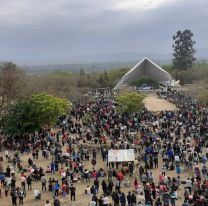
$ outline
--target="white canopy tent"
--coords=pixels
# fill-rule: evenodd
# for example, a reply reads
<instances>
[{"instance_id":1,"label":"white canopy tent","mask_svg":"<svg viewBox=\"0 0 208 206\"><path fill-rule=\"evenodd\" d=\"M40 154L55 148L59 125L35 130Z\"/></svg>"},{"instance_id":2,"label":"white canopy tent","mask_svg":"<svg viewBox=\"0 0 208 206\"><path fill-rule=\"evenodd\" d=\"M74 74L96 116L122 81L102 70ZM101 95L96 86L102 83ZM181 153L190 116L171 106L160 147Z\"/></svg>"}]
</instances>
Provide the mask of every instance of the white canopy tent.
<instances>
[{"instance_id":1,"label":"white canopy tent","mask_svg":"<svg viewBox=\"0 0 208 206\"><path fill-rule=\"evenodd\" d=\"M135 161L135 153L134 149L128 149L114 150L112 149L108 151L108 162L126 162Z\"/></svg>"}]
</instances>

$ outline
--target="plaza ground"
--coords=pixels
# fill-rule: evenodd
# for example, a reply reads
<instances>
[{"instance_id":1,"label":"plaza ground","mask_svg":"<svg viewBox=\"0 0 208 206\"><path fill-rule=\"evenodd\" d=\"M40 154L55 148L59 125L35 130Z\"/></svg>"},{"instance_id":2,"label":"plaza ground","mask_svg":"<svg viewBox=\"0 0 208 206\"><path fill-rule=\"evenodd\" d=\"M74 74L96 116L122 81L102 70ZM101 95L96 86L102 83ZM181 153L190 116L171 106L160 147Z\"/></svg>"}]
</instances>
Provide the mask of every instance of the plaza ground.
<instances>
[{"instance_id":1,"label":"plaza ground","mask_svg":"<svg viewBox=\"0 0 208 206\"><path fill-rule=\"evenodd\" d=\"M92 178L89 184L81 181L75 184L76 190L76 202L71 202L69 194L64 199L61 195L59 198L61 202L61 206L88 206L89 201L91 200L91 196L85 194L85 189L87 185L91 186L94 180ZM149 110L155 111L164 110L174 110L176 109L175 105L165 100L160 99L155 95L149 95L145 98L144 102L146 106ZM41 183L39 182L37 183L33 182L33 190L27 192L26 198L24 198L24 205L29 206L44 206L46 200L49 199L52 204L53 202L52 193L48 192L42 192L42 196L41 200L34 200L33 191L37 187L41 192ZM41 156L39 160L35 160L35 164L45 169L50 165L51 159L45 160ZM102 161L101 155L99 153L97 156L97 163L95 167L96 171L97 169L102 168L107 171L106 163ZM163 160L159 159L159 169L149 170L153 172L154 180L157 185L158 182L158 177L161 172L162 161ZM5 198L4 191L0 200L0 206L8 206L12 205L10 196ZM134 178L130 178L129 176L124 177L129 179L131 183L130 187L122 187L121 189L126 195L128 191L133 191L134 186L133 185ZM184 190L182 185L178 192L178 199L176 205L180 206L183 200L183 194ZM27 167L28 163L27 162L28 158L32 156L31 154L27 155L26 154L21 157L23 166ZM176 171L168 171L166 175L171 177L176 176ZM186 178L192 173L182 172L181 177L182 180ZM92 166L91 161L84 163L89 170L92 170ZM16 186L20 185L20 175L16 171L17 182ZM101 187L102 178L100 178L100 187L98 197L102 194L102 185ZM59 173L56 173L55 178L60 179L61 177ZM8 165L5 161L3 164L5 169ZM51 175L47 173L47 178L51 177ZM137 176L138 171L134 172ZM65 152L65 147L62 151ZM110 201L111 203L111 197L109 197ZM138 175L137 178L139 180ZM9 152L12 153L12 151Z\"/></svg>"}]
</instances>

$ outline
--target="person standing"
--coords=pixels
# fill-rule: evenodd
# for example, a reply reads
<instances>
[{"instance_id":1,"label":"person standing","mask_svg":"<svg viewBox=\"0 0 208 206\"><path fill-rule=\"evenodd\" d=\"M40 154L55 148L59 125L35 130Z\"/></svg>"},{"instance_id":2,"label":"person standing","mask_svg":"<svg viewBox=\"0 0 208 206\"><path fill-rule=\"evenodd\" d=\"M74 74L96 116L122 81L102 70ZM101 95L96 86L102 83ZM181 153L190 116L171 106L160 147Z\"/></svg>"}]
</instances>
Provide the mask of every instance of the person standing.
<instances>
[{"instance_id":1,"label":"person standing","mask_svg":"<svg viewBox=\"0 0 208 206\"><path fill-rule=\"evenodd\" d=\"M17 205L17 192L15 188L14 187L11 191L10 195L12 199L12 205L14 205L12 206Z\"/></svg>"},{"instance_id":2,"label":"person standing","mask_svg":"<svg viewBox=\"0 0 208 206\"><path fill-rule=\"evenodd\" d=\"M109 200L107 196L105 195L104 194L103 201L103 206L108 206L109 204Z\"/></svg>"},{"instance_id":3,"label":"person standing","mask_svg":"<svg viewBox=\"0 0 208 206\"><path fill-rule=\"evenodd\" d=\"M90 182L89 176L89 172L86 168L84 171L84 179L87 181L85 182Z\"/></svg>"},{"instance_id":4,"label":"person standing","mask_svg":"<svg viewBox=\"0 0 208 206\"><path fill-rule=\"evenodd\" d=\"M65 182L63 182L61 188L63 197L65 197L67 193L67 184L66 186Z\"/></svg>"},{"instance_id":5,"label":"person standing","mask_svg":"<svg viewBox=\"0 0 208 206\"><path fill-rule=\"evenodd\" d=\"M133 206L132 196L130 192L128 192L127 198L128 206Z\"/></svg>"},{"instance_id":6,"label":"person standing","mask_svg":"<svg viewBox=\"0 0 208 206\"><path fill-rule=\"evenodd\" d=\"M203 175L203 177L206 181L207 177L207 173L208 171L206 165L204 164L201 170Z\"/></svg>"},{"instance_id":7,"label":"person standing","mask_svg":"<svg viewBox=\"0 0 208 206\"><path fill-rule=\"evenodd\" d=\"M132 205L136 205L136 197L134 193L132 193Z\"/></svg>"},{"instance_id":8,"label":"person standing","mask_svg":"<svg viewBox=\"0 0 208 206\"><path fill-rule=\"evenodd\" d=\"M119 206L119 196L117 192L113 192L112 197L114 204L114 206Z\"/></svg>"},{"instance_id":9,"label":"person standing","mask_svg":"<svg viewBox=\"0 0 208 206\"><path fill-rule=\"evenodd\" d=\"M154 164L154 168L158 168L158 157L159 156L155 155L153 160Z\"/></svg>"},{"instance_id":10,"label":"person standing","mask_svg":"<svg viewBox=\"0 0 208 206\"><path fill-rule=\"evenodd\" d=\"M192 191L192 181L188 178L187 178L185 187L189 189L190 195Z\"/></svg>"},{"instance_id":11,"label":"person standing","mask_svg":"<svg viewBox=\"0 0 208 206\"><path fill-rule=\"evenodd\" d=\"M51 165L51 174L55 174L55 164L52 160L50 167Z\"/></svg>"},{"instance_id":12,"label":"person standing","mask_svg":"<svg viewBox=\"0 0 208 206\"><path fill-rule=\"evenodd\" d=\"M95 191L96 194L98 194L99 188L99 181L97 177L94 181Z\"/></svg>"},{"instance_id":13,"label":"person standing","mask_svg":"<svg viewBox=\"0 0 208 206\"><path fill-rule=\"evenodd\" d=\"M104 205L103 202L104 204L103 198L101 195L98 201L99 205L100 206L104 206Z\"/></svg>"},{"instance_id":14,"label":"person standing","mask_svg":"<svg viewBox=\"0 0 208 206\"><path fill-rule=\"evenodd\" d=\"M76 189L73 185L72 183L70 188L71 196L71 200L72 202L72 198L74 202L76 198L76 192L75 194Z\"/></svg>"},{"instance_id":15,"label":"person standing","mask_svg":"<svg viewBox=\"0 0 208 206\"><path fill-rule=\"evenodd\" d=\"M42 187L42 191L46 191L46 189L47 177L43 174L42 178L41 176Z\"/></svg>"},{"instance_id":16,"label":"person standing","mask_svg":"<svg viewBox=\"0 0 208 206\"><path fill-rule=\"evenodd\" d=\"M111 167L108 171L108 181L112 181L113 174L113 170L112 172Z\"/></svg>"},{"instance_id":17,"label":"person standing","mask_svg":"<svg viewBox=\"0 0 208 206\"><path fill-rule=\"evenodd\" d=\"M107 185L104 179L102 182L102 186L103 194L106 195L107 193L107 188L108 190Z\"/></svg>"},{"instance_id":18,"label":"person standing","mask_svg":"<svg viewBox=\"0 0 208 206\"><path fill-rule=\"evenodd\" d=\"M5 188L4 186L5 196L8 197L9 187L10 186L6 184Z\"/></svg>"},{"instance_id":19,"label":"person standing","mask_svg":"<svg viewBox=\"0 0 208 206\"><path fill-rule=\"evenodd\" d=\"M25 193L23 189L20 189L18 193L19 203L19 205L23 205L23 200L25 196Z\"/></svg>"},{"instance_id":20,"label":"person standing","mask_svg":"<svg viewBox=\"0 0 208 206\"><path fill-rule=\"evenodd\" d=\"M144 172L141 176L141 180L143 184L144 188L145 188L147 181L147 176Z\"/></svg>"},{"instance_id":21,"label":"person standing","mask_svg":"<svg viewBox=\"0 0 208 206\"><path fill-rule=\"evenodd\" d=\"M94 201L96 205L97 206L98 204L98 199L96 195L97 194L93 194L92 199L92 201Z\"/></svg>"},{"instance_id":22,"label":"person standing","mask_svg":"<svg viewBox=\"0 0 208 206\"><path fill-rule=\"evenodd\" d=\"M108 191L110 195L112 195L113 187L114 186L112 181L109 181L108 184Z\"/></svg>"},{"instance_id":23,"label":"person standing","mask_svg":"<svg viewBox=\"0 0 208 206\"><path fill-rule=\"evenodd\" d=\"M58 181L56 181L53 187L55 197L58 197L59 193L60 185Z\"/></svg>"},{"instance_id":24,"label":"person standing","mask_svg":"<svg viewBox=\"0 0 208 206\"><path fill-rule=\"evenodd\" d=\"M170 197L170 201L172 206L176 206L176 202L175 204L176 200L176 196L174 191L171 191L169 195Z\"/></svg>"},{"instance_id":25,"label":"person standing","mask_svg":"<svg viewBox=\"0 0 208 206\"><path fill-rule=\"evenodd\" d=\"M134 189L137 190L138 184L138 182L136 178L135 177L134 184Z\"/></svg>"},{"instance_id":26,"label":"person standing","mask_svg":"<svg viewBox=\"0 0 208 206\"><path fill-rule=\"evenodd\" d=\"M26 178L28 189L28 190L32 190L32 179L30 175Z\"/></svg>"},{"instance_id":27,"label":"person standing","mask_svg":"<svg viewBox=\"0 0 208 206\"><path fill-rule=\"evenodd\" d=\"M121 206L125 206L126 204L126 198L124 193L122 191L121 197L120 195L120 200Z\"/></svg>"},{"instance_id":28,"label":"person standing","mask_svg":"<svg viewBox=\"0 0 208 206\"><path fill-rule=\"evenodd\" d=\"M8 160L9 154L8 150L5 150L5 154L4 152L6 159L7 160Z\"/></svg>"},{"instance_id":29,"label":"person standing","mask_svg":"<svg viewBox=\"0 0 208 206\"><path fill-rule=\"evenodd\" d=\"M26 187L25 188L26 182L27 181L25 176L23 174L21 177L21 185L24 191L25 191Z\"/></svg>"}]
</instances>

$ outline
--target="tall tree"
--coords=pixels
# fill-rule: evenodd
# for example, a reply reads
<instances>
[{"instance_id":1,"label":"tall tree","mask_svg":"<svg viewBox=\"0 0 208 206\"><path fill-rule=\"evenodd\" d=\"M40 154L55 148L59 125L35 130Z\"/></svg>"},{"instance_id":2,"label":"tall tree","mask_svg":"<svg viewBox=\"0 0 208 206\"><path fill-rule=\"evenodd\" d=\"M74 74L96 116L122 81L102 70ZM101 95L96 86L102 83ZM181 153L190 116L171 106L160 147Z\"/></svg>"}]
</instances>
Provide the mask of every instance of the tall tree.
<instances>
[{"instance_id":1,"label":"tall tree","mask_svg":"<svg viewBox=\"0 0 208 206\"><path fill-rule=\"evenodd\" d=\"M49 95L45 93L39 93L12 103L6 106L8 107L1 116L1 128L5 135L14 137L18 137L24 135L26 135L30 133L38 130L47 125L51 126L55 124L58 116L64 115L70 107L70 102L65 99L63 99Z\"/></svg>"},{"instance_id":2,"label":"tall tree","mask_svg":"<svg viewBox=\"0 0 208 206\"><path fill-rule=\"evenodd\" d=\"M196 51L194 48L195 41L191 38L193 38L193 34L190 29L189 31L187 28L187 30L181 31L179 30L173 37L174 43L172 46L174 50L173 55L174 56L173 63L173 67L177 69L184 70L191 68L191 67L196 59L195 59L194 55Z\"/></svg>"},{"instance_id":3,"label":"tall tree","mask_svg":"<svg viewBox=\"0 0 208 206\"><path fill-rule=\"evenodd\" d=\"M85 72L83 68L81 68L79 74L81 77L84 77L86 73Z\"/></svg>"},{"instance_id":4,"label":"tall tree","mask_svg":"<svg viewBox=\"0 0 208 206\"><path fill-rule=\"evenodd\" d=\"M17 67L14 63L10 62L5 62L7 63L3 63L0 67L0 94L2 101L2 103L4 103L8 101L13 100L21 96L25 96L24 91L26 87L26 82L25 78L26 76L25 72L17 68Z\"/></svg>"},{"instance_id":5,"label":"tall tree","mask_svg":"<svg viewBox=\"0 0 208 206\"><path fill-rule=\"evenodd\" d=\"M105 81L109 81L108 74L105 69L104 72L104 77Z\"/></svg>"}]
</instances>

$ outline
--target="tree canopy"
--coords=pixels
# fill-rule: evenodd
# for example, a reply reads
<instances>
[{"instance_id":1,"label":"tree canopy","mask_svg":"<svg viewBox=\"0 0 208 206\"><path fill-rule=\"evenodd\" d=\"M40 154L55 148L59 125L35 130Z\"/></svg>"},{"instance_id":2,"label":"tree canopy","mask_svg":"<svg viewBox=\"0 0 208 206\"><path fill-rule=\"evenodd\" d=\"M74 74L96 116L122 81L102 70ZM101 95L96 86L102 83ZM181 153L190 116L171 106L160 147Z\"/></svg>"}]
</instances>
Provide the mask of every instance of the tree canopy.
<instances>
[{"instance_id":1,"label":"tree canopy","mask_svg":"<svg viewBox=\"0 0 208 206\"><path fill-rule=\"evenodd\" d=\"M173 63L173 67L176 69L185 70L191 68L191 67L196 59L195 59L194 55L196 51L195 51L194 47L195 41L193 41L192 36L193 38L193 34L190 29L189 31L187 28L187 30L181 31L180 30L173 36L174 44L172 45L174 49L173 56L174 56Z\"/></svg>"},{"instance_id":2,"label":"tree canopy","mask_svg":"<svg viewBox=\"0 0 208 206\"><path fill-rule=\"evenodd\" d=\"M7 108L4 112L1 119L2 129L5 134L9 136L18 136L25 135L38 130L47 125L51 126L52 125L57 122L57 117L65 114L70 107L70 102L65 99L63 99L49 95L45 93L39 93L26 98L20 100L7 106Z\"/></svg>"},{"instance_id":3,"label":"tree canopy","mask_svg":"<svg viewBox=\"0 0 208 206\"><path fill-rule=\"evenodd\" d=\"M116 98L115 98L118 104L118 110L121 112L129 112L127 113L137 112L141 111L141 110L143 107L143 103L144 95L141 94L136 92L124 92L116 96Z\"/></svg>"},{"instance_id":4,"label":"tree canopy","mask_svg":"<svg viewBox=\"0 0 208 206\"><path fill-rule=\"evenodd\" d=\"M23 91L26 87L26 78L25 80L26 75L24 71L19 69L14 63L10 62L6 62L0 65L0 94L2 101L2 103L6 103L11 100L25 96L25 91Z\"/></svg>"}]
</instances>

